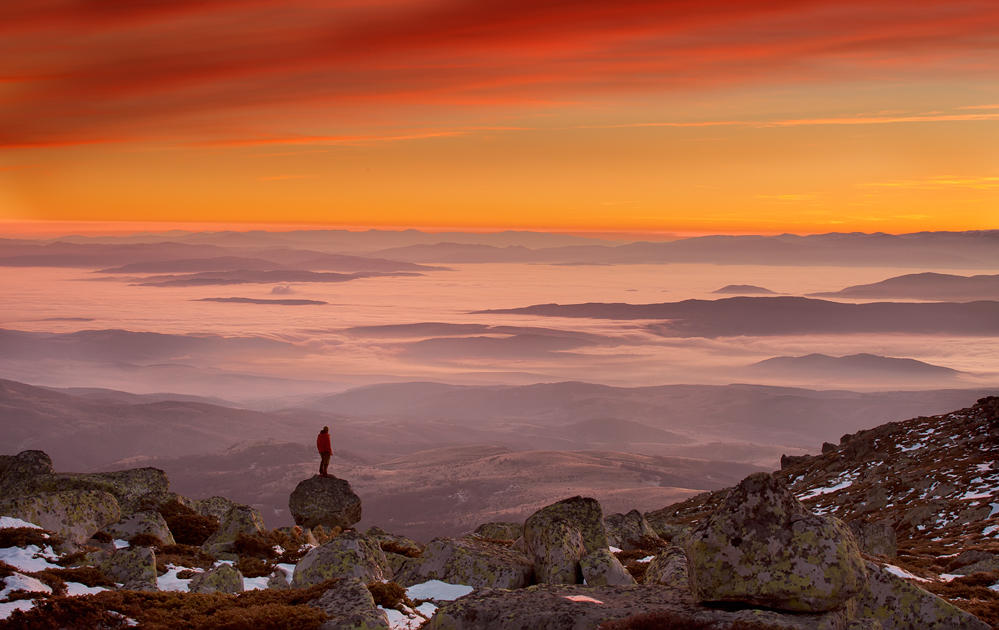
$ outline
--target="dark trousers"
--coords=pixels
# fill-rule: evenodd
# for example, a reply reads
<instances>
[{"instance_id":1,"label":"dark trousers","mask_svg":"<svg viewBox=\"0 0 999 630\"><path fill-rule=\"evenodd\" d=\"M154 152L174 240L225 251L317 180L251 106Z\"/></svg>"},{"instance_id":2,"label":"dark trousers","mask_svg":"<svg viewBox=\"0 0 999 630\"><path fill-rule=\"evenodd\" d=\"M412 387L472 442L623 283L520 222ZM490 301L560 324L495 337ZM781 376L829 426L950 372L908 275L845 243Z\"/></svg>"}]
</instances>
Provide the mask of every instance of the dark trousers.
<instances>
[{"instance_id":1,"label":"dark trousers","mask_svg":"<svg viewBox=\"0 0 999 630\"><path fill-rule=\"evenodd\" d=\"M331 453L320 453L321 458L320 471L320 475L328 475L328 468L331 456Z\"/></svg>"}]
</instances>

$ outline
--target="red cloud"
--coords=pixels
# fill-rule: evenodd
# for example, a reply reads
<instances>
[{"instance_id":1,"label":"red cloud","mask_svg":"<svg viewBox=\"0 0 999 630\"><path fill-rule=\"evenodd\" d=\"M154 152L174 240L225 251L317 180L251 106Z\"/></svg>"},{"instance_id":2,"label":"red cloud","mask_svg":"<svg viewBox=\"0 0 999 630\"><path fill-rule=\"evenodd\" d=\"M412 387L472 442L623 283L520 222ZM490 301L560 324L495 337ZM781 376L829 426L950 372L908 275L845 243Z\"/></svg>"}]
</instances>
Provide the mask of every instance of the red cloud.
<instances>
[{"instance_id":1,"label":"red cloud","mask_svg":"<svg viewBox=\"0 0 999 630\"><path fill-rule=\"evenodd\" d=\"M342 121L379 105L503 105L572 100L740 82L879 78L897 73L958 72L994 76L999 58L999 5L988 0L914 1L704 0L443 0L332 1L311 0L39 0L0 6L0 147L175 137L209 140L282 127L303 133L312 131L294 122L319 116Z\"/></svg>"}]
</instances>

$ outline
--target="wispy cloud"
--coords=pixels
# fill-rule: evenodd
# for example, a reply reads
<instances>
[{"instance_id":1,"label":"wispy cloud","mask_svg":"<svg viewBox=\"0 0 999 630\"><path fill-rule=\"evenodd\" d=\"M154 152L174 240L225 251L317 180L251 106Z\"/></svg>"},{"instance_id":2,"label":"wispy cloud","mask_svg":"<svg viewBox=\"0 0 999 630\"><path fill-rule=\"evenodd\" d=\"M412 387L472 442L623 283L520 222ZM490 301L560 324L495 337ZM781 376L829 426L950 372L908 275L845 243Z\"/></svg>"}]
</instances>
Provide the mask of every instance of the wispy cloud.
<instances>
[{"instance_id":1,"label":"wispy cloud","mask_svg":"<svg viewBox=\"0 0 999 630\"><path fill-rule=\"evenodd\" d=\"M319 177L319 175L277 175L273 176L260 177L260 181L275 181L295 179L307 179Z\"/></svg>"},{"instance_id":2,"label":"wispy cloud","mask_svg":"<svg viewBox=\"0 0 999 630\"><path fill-rule=\"evenodd\" d=\"M943 176L917 180L902 180L883 182L860 183L860 187L890 189L961 189L984 190L999 190L999 177L964 177Z\"/></svg>"}]
</instances>

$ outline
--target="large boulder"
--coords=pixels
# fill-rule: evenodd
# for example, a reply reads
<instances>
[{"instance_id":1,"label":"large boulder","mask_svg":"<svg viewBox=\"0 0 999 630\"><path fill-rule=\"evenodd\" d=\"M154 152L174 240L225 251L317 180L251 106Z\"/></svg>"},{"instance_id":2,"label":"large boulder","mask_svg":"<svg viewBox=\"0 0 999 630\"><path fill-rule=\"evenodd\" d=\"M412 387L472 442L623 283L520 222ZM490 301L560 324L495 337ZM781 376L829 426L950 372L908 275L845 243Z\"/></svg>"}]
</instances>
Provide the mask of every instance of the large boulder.
<instances>
[{"instance_id":1,"label":"large boulder","mask_svg":"<svg viewBox=\"0 0 999 630\"><path fill-rule=\"evenodd\" d=\"M883 630L989 630L991 626L957 607L869 562L866 566L869 577L869 587L857 599L857 617L879 621Z\"/></svg>"},{"instance_id":2,"label":"large boulder","mask_svg":"<svg viewBox=\"0 0 999 630\"><path fill-rule=\"evenodd\" d=\"M744 480L730 492L719 509L701 521L691 533L685 545L690 586L694 596L701 601L715 602L728 601L791 611L812 612L829 611L840 607L867 587L867 575L859 549L847 527L836 519L813 514L792 495L781 481L767 473L755 473Z\"/></svg>"},{"instance_id":3,"label":"large boulder","mask_svg":"<svg viewBox=\"0 0 999 630\"><path fill-rule=\"evenodd\" d=\"M0 456L0 499L6 499L16 496L15 489L29 479L36 476L55 473L51 459L44 451L34 450L27 450L12 456Z\"/></svg>"},{"instance_id":4,"label":"large boulder","mask_svg":"<svg viewBox=\"0 0 999 630\"><path fill-rule=\"evenodd\" d=\"M130 540L134 536L141 534L147 534L155 536L166 544L174 544L175 540L164 518L159 512L153 511L134 512L135 513L103 528L102 531L118 539Z\"/></svg>"},{"instance_id":5,"label":"large boulder","mask_svg":"<svg viewBox=\"0 0 999 630\"><path fill-rule=\"evenodd\" d=\"M137 582L151 585L155 587L157 583L156 559L153 551L145 547L120 549L98 566L99 571L114 582L126 585ZM129 590L137 590L133 588Z\"/></svg>"},{"instance_id":6,"label":"large boulder","mask_svg":"<svg viewBox=\"0 0 999 630\"><path fill-rule=\"evenodd\" d=\"M335 585L317 599L308 602L308 606L323 610L331 618L321 625L320 630L389 630L389 622L386 612L377 607L369 590L363 581L355 577L345 577L338 580Z\"/></svg>"},{"instance_id":7,"label":"large boulder","mask_svg":"<svg viewBox=\"0 0 999 630\"><path fill-rule=\"evenodd\" d=\"M486 589L478 590L451 602L444 603L425 627L429 630L595 630L603 623L649 613L665 612L669 616L664 622L632 626L638 628L682 628L693 627L717 630L733 630L737 628L765 628L777 630L847 630L849 621L848 612L841 610L824 613L782 613L778 611L755 609L731 609L701 606L684 590L669 587L644 585L618 586L540 585L518 590Z\"/></svg>"},{"instance_id":8,"label":"large boulder","mask_svg":"<svg viewBox=\"0 0 999 630\"><path fill-rule=\"evenodd\" d=\"M92 537L100 529L119 520L120 516L120 509L115 497L105 492L95 491L66 491L19 497L0 502L0 516L8 516L20 519L57 533L62 537L70 541L82 544Z\"/></svg>"},{"instance_id":9,"label":"large boulder","mask_svg":"<svg viewBox=\"0 0 999 630\"><path fill-rule=\"evenodd\" d=\"M474 534L482 538L501 540L516 540L523 535L523 525L519 523L501 522L491 522L480 525L474 530Z\"/></svg>"},{"instance_id":10,"label":"large boulder","mask_svg":"<svg viewBox=\"0 0 999 630\"><path fill-rule=\"evenodd\" d=\"M607 549L598 549L581 558L580 563L580 569L586 585L594 586L619 585L627 585L636 583L635 579L614 555Z\"/></svg>"},{"instance_id":11,"label":"large boulder","mask_svg":"<svg viewBox=\"0 0 999 630\"><path fill-rule=\"evenodd\" d=\"M531 515L525 523L523 531L524 547L535 566L538 583L563 584L580 584L583 578L578 563L583 556L595 550L608 548L607 538L601 505L594 499L577 496L545 507Z\"/></svg>"},{"instance_id":12,"label":"large boulder","mask_svg":"<svg viewBox=\"0 0 999 630\"><path fill-rule=\"evenodd\" d=\"M187 506L202 516L210 516L220 520L232 509L244 505L224 497L215 496L209 498L189 501Z\"/></svg>"},{"instance_id":13,"label":"large boulder","mask_svg":"<svg viewBox=\"0 0 999 630\"><path fill-rule=\"evenodd\" d=\"M102 473L52 473L32 476L16 486L12 491L21 496L75 490L90 490L106 492L114 496L120 507L122 516L127 516L138 510L141 497L150 493L167 492L169 488L169 480L165 472L159 469L149 467Z\"/></svg>"},{"instance_id":14,"label":"large boulder","mask_svg":"<svg viewBox=\"0 0 999 630\"><path fill-rule=\"evenodd\" d=\"M658 536L641 512L634 510L626 514L614 514L604 518L609 545L625 550L632 550L637 548L635 544L645 537L658 538Z\"/></svg>"},{"instance_id":15,"label":"large boulder","mask_svg":"<svg viewBox=\"0 0 999 630\"><path fill-rule=\"evenodd\" d=\"M290 496L289 508L296 525L313 529L319 524L331 529L335 527L347 528L360 521L362 514L361 500L352 490L348 482L333 476L325 477L316 475L299 483Z\"/></svg>"},{"instance_id":16,"label":"large boulder","mask_svg":"<svg viewBox=\"0 0 999 630\"><path fill-rule=\"evenodd\" d=\"M647 567L644 577L644 583L671 587L689 590L689 583L687 573L687 560L683 549L672 544L664 551L654 557Z\"/></svg>"},{"instance_id":17,"label":"large boulder","mask_svg":"<svg viewBox=\"0 0 999 630\"><path fill-rule=\"evenodd\" d=\"M405 586L409 586L431 580L439 580L447 583L471 586L475 588L493 588L512 589L526 587L533 582L534 569L531 562L524 554L502 546L471 538L439 538L432 540L419 558L406 563L405 567L394 581Z\"/></svg>"},{"instance_id":18,"label":"large boulder","mask_svg":"<svg viewBox=\"0 0 999 630\"><path fill-rule=\"evenodd\" d=\"M314 585L331 578L356 577L366 582L385 579L392 576L386 575L385 567L389 564L377 543L354 531L347 531L321 546L311 549L296 566L292 582L293 588L303 588Z\"/></svg>"},{"instance_id":19,"label":"large boulder","mask_svg":"<svg viewBox=\"0 0 999 630\"><path fill-rule=\"evenodd\" d=\"M266 528L261 514L251 506L237 504L222 517L218 529L205 542L201 547L203 551L217 557L226 557L221 554L232 554L234 550L234 545L240 533L252 536L266 534Z\"/></svg>"},{"instance_id":20,"label":"large boulder","mask_svg":"<svg viewBox=\"0 0 999 630\"><path fill-rule=\"evenodd\" d=\"M229 593L244 592L244 579L242 573L230 564L224 563L216 567L204 572L196 574L189 583L188 590L195 593L212 593L216 592Z\"/></svg>"}]
</instances>

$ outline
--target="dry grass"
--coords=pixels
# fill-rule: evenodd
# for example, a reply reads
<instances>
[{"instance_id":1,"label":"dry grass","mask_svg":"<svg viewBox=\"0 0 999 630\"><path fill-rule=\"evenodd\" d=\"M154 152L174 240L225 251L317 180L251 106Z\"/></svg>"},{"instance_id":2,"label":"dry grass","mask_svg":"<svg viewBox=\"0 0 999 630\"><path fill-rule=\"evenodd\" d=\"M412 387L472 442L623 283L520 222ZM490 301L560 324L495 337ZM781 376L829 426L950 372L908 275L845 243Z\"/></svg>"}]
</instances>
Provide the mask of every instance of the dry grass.
<instances>
[{"instance_id":1,"label":"dry grass","mask_svg":"<svg viewBox=\"0 0 999 630\"><path fill-rule=\"evenodd\" d=\"M53 533L46 530L23 527L21 528L10 528L0 529L0 548L19 547L25 547L31 545L35 545L42 549L48 545L56 545L60 544L64 541Z\"/></svg>"},{"instance_id":2,"label":"dry grass","mask_svg":"<svg viewBox=\"0 0 999 630\"><path fill-rule=\"evenodd\" d=\"M259 630L317 630L327 616L320 610L304 605L320 596L335 584L337 580L330 580L308 589L296 589L253 591L240 594L151 593L127 591L107 591L93 595L76 597L55 597L39 601L31 611L15 611L7 620L0 620L0 630L79 630L95 628L106 630L123 630L128 627L128 619L135 620L143 630L242 630L248 628Z\"/></svg>"},{"instance_id":3,"label":"dry grass","mask_svg":"<svg viewBox=\"0 0 999 630\"><path fill-rule=\"evenodd\" d=\"M170 502L161 507L159 511L164 518L177 543L195 546L201 546L218 528L220 522L216 518L199 514L192 509L177 502Z\"/></svg>"},{"instance_id":4,"label":"dry grass","mask_svg":"<svg viewBox=\"0 0 999 630\"><path fill-rule=\"evenodd\" d=\"M394 582L372 582L366 585L368 589L371 593L376 605L380 605L386 608L401 610L402 605L414 610L417 606L407 595L404 587Z\"/></svg>"}]
</instances>

